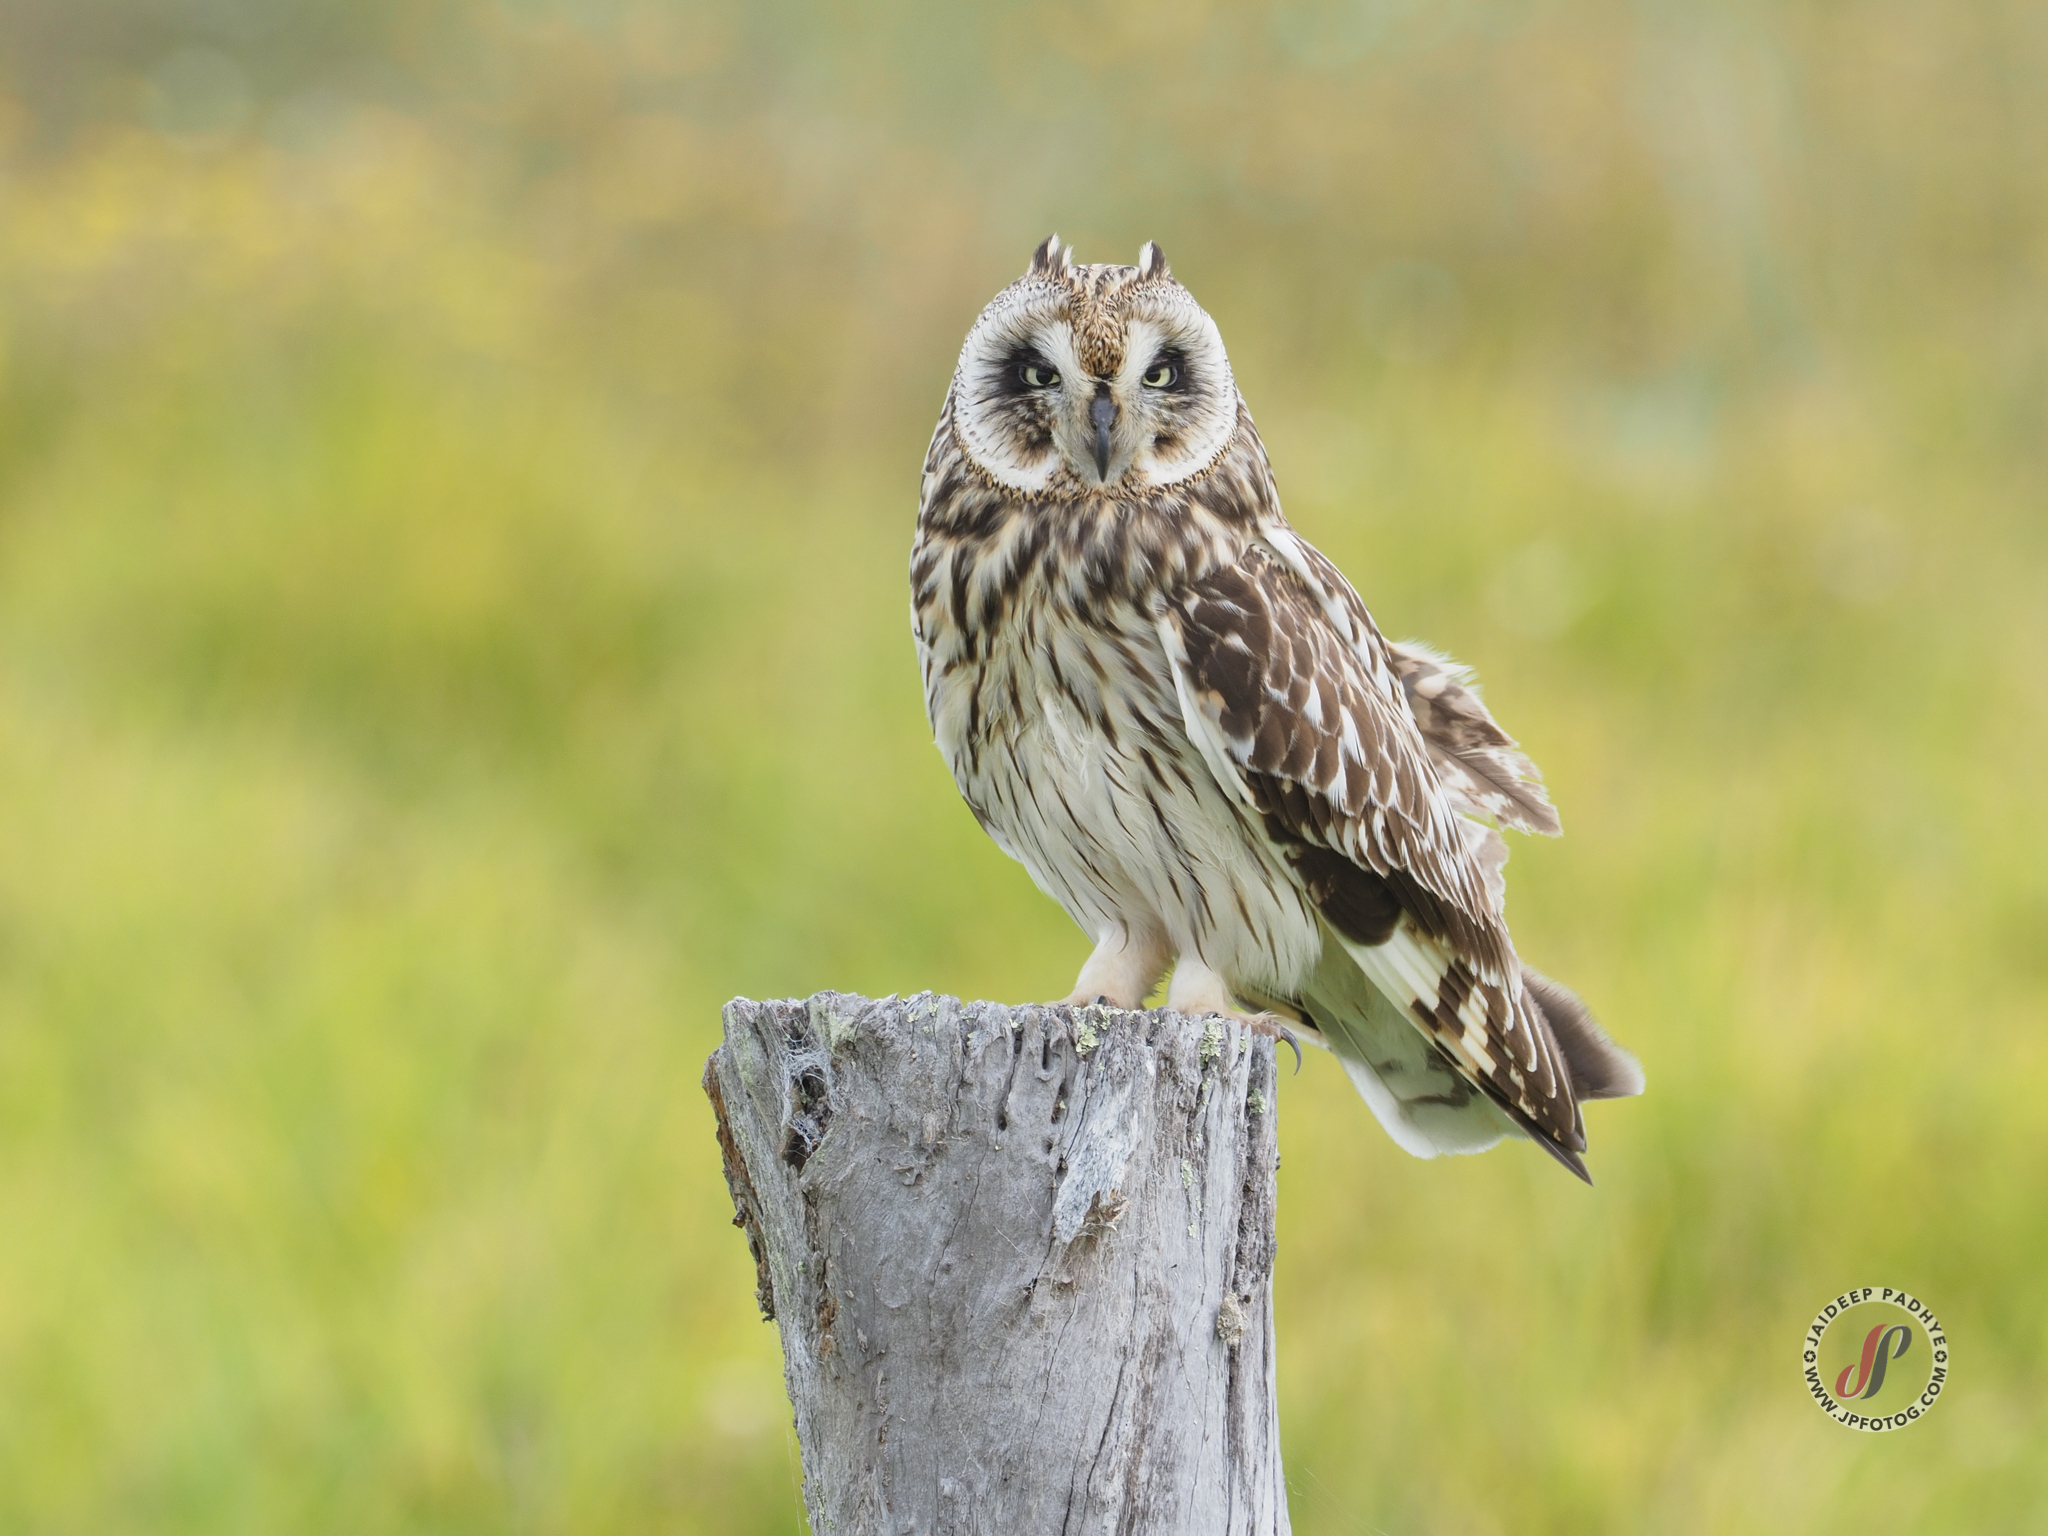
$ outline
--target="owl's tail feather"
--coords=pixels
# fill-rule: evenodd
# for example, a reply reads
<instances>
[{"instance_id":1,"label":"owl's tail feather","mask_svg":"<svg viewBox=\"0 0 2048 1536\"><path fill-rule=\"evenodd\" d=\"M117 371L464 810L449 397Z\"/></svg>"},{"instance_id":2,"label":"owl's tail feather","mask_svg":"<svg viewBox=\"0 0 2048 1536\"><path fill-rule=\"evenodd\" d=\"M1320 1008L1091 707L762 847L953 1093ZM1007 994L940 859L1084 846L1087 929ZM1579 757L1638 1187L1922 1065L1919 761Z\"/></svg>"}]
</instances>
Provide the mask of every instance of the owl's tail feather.
<instances>
[{"instance_id":1,"label":"owl's tail feather","mask_svg":"<svg viewBox=\"0 0 2048 1536\"><path fill-rule=\"evenodd\" d=\"M1506 1136L1527 1136L1579 1177L1592 1182L1582 1159L1472 1085L1394 1003L1367 979L1336 935L1327 935L1321 962L1289 1009L1330 1048L1383 1128L1405 1151L1422 1158L1484 1151ZM1640 1064L1604 1032L1581 1001L1564 986L1524 966L1524 985L1563 1057L1577 1100L1641 1094L1645 1082Z\"/></svg>"},{"instance_id":2,"label":"owl's tail feather","mask_svg":"<svg viewBox=\"0 0 2048 1536\"><path fill-rule=\"evenodd\" d=\"M1406 1151L1421 1158L1483 1151L1505 1137L1526 1134L1498 1105L1467 1081L1406 1016L1365 977L1338 938L1328 934L1320 962L1295 999L1304 1020L1339 1059L1352 1083L1389 1136Z\"/></svg>"},{"instance_id":3,"label":"owl's tail feather","mask_svg":"<svg viewBox=\"0 0 2048 1536\"><path fill-rule=\"evenodd\" d=\"M1574 1094L1578 1101L1635 1096L1645 1092L1645 1075L1636 1058L1607 1035L1580 999L1570 989L1524 964L1521 971L1525 991L1536 1002L1569 1070Z\"/></svg>"}]
</instances>

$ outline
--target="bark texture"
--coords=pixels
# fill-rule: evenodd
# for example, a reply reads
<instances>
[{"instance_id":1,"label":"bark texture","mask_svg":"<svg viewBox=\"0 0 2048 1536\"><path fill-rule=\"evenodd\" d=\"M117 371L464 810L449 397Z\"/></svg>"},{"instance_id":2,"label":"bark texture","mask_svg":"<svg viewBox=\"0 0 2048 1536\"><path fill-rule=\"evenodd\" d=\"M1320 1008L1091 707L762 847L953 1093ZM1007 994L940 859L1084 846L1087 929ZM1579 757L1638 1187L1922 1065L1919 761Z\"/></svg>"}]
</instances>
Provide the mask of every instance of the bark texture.
<instances>
[{"instance_id":1,"label":"bark texture","mask_svg":"<svg viewBox=\"0 0 2048 1536\"><path fill-rule=\"evenodd\" d=\"M1151 1011L971 1004L929 994L878 1001L825 992L807 1000L728 1004L724 1040L705 1071L736 1209L756 1259L761 1310L778 1321L804 1465L806 1508L817 1536L1098 1533L1272 1536L1289 1531L1277 1429L1271 1299L1277 1154L1273 1044L1229 1022Z\"/></svg>"}]
</instances>

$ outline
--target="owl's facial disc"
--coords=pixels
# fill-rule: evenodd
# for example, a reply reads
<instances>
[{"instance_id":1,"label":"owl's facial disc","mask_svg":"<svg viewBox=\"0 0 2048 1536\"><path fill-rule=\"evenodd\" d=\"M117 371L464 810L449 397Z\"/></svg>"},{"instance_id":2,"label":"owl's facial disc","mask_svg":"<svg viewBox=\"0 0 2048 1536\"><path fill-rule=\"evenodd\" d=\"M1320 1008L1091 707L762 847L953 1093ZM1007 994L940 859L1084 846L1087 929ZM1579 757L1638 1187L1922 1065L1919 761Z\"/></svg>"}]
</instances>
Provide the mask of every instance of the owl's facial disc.
<instances>
[{"instance_id":1,"label":"owl's facial disc","mask_svg":"<svg viewBox=\"0 0 2048 1536\"><path fill-rule=\"evenodd\" d=\"M1204 470L1221 453L1236 428L1237 398L1229 364L1214 323L1159 263L1156 268L1038 267L996 297L968 335L954 380L955 430L973 462L1000 483L1025 492L1160 488Z\"/></svg>"},{"instance_id":2,"label":"owl's facial disc","mask_svg":"<svg viewBox=\"0 0 2048 1536\"><path fill-rule=\"evenodd\" d=\"M1229 364L1213 320L1175 285L1154 304L1148 295L1133 302L1126 329L1125 358L1116 388L1130 420L1128 473L1144 487L1164 487L1204 470L1223 451L1237 427L1237 396Z\"/></svg>"}]
</instances>

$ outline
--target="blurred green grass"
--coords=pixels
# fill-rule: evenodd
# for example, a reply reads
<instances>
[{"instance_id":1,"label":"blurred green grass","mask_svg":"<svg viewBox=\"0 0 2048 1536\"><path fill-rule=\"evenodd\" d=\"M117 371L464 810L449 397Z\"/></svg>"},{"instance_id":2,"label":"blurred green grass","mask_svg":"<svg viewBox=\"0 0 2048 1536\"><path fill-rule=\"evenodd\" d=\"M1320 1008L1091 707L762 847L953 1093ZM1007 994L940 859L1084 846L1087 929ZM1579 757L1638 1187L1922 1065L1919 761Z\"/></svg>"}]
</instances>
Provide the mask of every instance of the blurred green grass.
<instances>
[{"instance_id":1,"label":"blurred green grass","mask_svg":"<svg viewBox=\"0 0 2048 1536\"><path fill-rule=\"evenodd\" d=\"M1019 1000L1062 991L1085 945L960 808L921 720L903 571L922 449L967 321L1051 228L1109 260L1156 236L1223 328L1297 523L1350 571L1385 627L1457 653L1549 774L1569 835L1516 850L1510 900L1523 949L1582 990L1649 1068L1650 1096L1591 1112L1595 1192L1523 1149L1423 1165L1391 1147L1326 1060L1286 1086L1279 1301L1284 1438L1301 1532L1988 1531L2048 1524L2045 1321L2048 849L2036 783L2048 738L2048 209L2040 17L2022 5L1698 7L1588 3L944 8L606 5L29 4L0 19L0 1528L25 1531L794 1531L802 1525L774 1332L758 1322L696 1079L727 996L923 988ZM1938 1308L1956 1348L1955 1389L1926 1424L1883 1438L1845 1433L1803 1401L1794 1343L1823 1299L1861 1282L1911 1286Z\"/></svg>"}]
</instances>

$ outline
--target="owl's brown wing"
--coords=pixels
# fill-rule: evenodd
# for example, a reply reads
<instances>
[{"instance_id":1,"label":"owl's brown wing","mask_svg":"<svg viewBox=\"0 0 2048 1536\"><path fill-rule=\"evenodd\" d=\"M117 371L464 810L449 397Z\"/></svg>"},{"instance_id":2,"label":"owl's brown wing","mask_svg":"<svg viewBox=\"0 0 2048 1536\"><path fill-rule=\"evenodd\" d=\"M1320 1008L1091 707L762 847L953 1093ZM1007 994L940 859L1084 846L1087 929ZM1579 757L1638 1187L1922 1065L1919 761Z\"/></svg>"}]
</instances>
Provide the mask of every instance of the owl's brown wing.
<instances>
[{"instance_id":1,"label":"owl's brown wing","mask_svg":"<svg viewBox=\"0 0 2048 1536\"><path fill-rule=\"evenodd\" d=\"M1414 641L1386 642L1385 651L1409 708L1454 808L1465 814L1489 819L1504 827L1550 836L1559 836L1562 826L1543 786L1540 770L1485 709L1471 670Z\"/></svg>"},{"instance_id":2,"label":"owl's brown wing","mask_svg":"<svg viewBox=\"0 0 2048 1536\"><path fill-rule=\"evenodd\" d=\"M1248 821L1284 855L1322 916L1368 979L1406 1012L1457 1068L1555 1156L1584 1178L1582 1124L1568 1072L1538 1004L1525 989L1511 940L1379 639L1354 592L1322 557L1295 538L1287 555L1255 545L1237 562L1185 587L1164 603L1158 618L1189 733L1219 781L1249 813Z\"/></svg>"}]
</instances>

